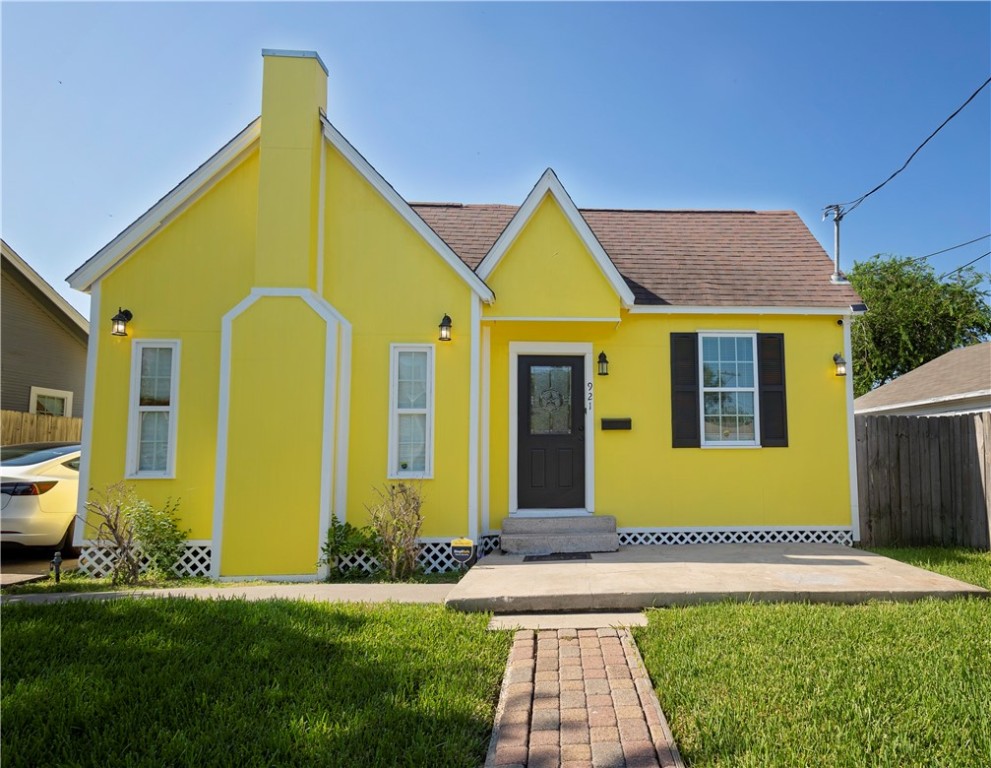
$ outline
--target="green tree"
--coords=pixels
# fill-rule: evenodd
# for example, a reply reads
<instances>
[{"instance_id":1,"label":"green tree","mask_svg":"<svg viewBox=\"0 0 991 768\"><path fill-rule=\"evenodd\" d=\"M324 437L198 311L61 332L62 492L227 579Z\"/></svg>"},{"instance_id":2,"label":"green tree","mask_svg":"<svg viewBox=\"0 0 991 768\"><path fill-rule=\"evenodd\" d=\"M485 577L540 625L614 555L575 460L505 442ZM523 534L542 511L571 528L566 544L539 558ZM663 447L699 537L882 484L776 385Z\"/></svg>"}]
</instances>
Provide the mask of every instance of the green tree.
<instances>
[{"instance_id":1,"label":"green tree","mask_svg":"<svg viewBox=\"0 0 991 768\"><path fill-rule=\"evenodd\" d=\"M847 277L868 306L868 312L853 322L852 339L855 396L859 396L955 348L978 343L991 334L991 309L986 300L990 293L981 287L983 275L971 267L964 269L941 281L928 263L903 257L876 255L869 260L855 264Z\"/></svg>"}]
</instances>

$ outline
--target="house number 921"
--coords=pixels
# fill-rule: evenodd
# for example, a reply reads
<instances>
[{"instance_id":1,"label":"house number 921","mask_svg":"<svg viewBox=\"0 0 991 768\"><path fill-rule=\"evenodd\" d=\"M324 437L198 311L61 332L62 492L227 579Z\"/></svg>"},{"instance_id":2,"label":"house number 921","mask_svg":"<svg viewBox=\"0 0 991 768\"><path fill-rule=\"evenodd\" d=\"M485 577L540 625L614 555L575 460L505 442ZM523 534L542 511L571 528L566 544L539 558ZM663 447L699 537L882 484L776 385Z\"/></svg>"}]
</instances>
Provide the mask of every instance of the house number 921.
<instances>
[{"instance_id":1,"label":"house number 921","mask_svg":"<svg viewBox=\"0 0 991 768\"><path fill-rule=\"evenodd\" d=\"M586 412L590 411L592 405L593 393L593 382L587 382L587 403Z\"/></svg>"}]
</instances>

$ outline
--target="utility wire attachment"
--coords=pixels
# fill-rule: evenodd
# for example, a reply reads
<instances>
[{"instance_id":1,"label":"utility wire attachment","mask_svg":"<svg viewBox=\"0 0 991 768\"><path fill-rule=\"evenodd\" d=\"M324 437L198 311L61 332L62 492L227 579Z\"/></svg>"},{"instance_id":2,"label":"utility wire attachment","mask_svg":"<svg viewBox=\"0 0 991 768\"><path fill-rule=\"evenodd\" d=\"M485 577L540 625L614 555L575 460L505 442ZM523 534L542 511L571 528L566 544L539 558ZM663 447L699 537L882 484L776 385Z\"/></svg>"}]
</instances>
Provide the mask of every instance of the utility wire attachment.
<instances>
[{"instance_id":1,"label":"utility wire attachment","mask_svg":"<svg viewBox=\"0 0 991 768\"><path fill-rule=\"evenodd\" d=\"M865 200L883 187L903 171L925 145L945 126L958 114L991 82L990 76L980 87L971 94L969 98L936 128L911 154L902 166L881 183L857 199L843 203L830 205L824 208L824 219L828 213L832 212L837 223L844 216L855 209Z\"/></svg>"}]
</instances>

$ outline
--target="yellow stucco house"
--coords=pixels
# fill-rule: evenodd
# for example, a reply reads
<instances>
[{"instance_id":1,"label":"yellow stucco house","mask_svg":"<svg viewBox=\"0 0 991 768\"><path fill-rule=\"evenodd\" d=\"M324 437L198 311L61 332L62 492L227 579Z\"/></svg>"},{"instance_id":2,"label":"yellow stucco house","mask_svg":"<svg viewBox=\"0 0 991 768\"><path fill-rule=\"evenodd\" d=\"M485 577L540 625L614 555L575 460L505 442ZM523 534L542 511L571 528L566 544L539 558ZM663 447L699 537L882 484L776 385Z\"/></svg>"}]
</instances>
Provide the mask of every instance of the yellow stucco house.
<instances>
[{"instance_id":1,"label":"yellow stucco house","mask_svg":"<svg viewBox=\"0 0 991 768\"><path fill-rule=\"evenodd\" d=\"M319 578L318 554L332 515L362 526L376 487L404 478L419 481L426 501L422 559L429 571L450 567L449 541L465 535L492 551L507 520L563 516L570 520L612 516L620 544L792 541L852 542L858 531L851 376L841 376L834 355L850 360L850 318L863 308L849 284L831 281L832 262L794 212L579 210L551 169L544 173L520 205L409 204L335 128L326 114L327 70L315 52L264 51L262 114L70 277L72 287L92 294L80 509L87 493L124 478L154 504L179 497L183 526L192 529L184 569L220 577ZM101 567L101 549L78 524L76 540L91 571Z\"/></svg>"}]
</instances>

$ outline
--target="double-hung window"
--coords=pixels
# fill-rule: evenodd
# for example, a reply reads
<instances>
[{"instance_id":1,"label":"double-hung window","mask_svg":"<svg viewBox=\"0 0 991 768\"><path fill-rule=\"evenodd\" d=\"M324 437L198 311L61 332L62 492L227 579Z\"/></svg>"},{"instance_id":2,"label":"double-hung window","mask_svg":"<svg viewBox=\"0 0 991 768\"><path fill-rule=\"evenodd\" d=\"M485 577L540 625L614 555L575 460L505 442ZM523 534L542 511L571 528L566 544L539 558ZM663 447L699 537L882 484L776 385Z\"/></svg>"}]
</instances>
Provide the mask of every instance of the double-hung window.
<instances>
[{"instance_id":1,"label":"double-hung window","mask_svg":"<svg viewBox=\"0 0 991 768\"><path fill-rule=\"evenodd\" d=\"M176 427L178 401L179 341L135 340L133 344L127 463L128 477L175 477Z\"/></svg>"},{"instance_id":2,"label":"double-hung window","mask_svg":"<svg viewBox=\"0 0 991 768\"><path fill-rule=\"evenodd\" d=\"M702 407L702 445L751 446L759 444L756 358L756 335L701 334L700 372Z\"/></svg>"},{"instance_id":3,"label":"double-hung window","mask_svg":"<svg viewBox=\"0 0 991 768\"><path fill-rule=\"evenodd\" d=\"M389 478L415 477L422 478L433 477L433 420L434 398L433 392L434 352L433 345L391 345L390 385L389 462Z\"/></svg>"}]
</instances>

